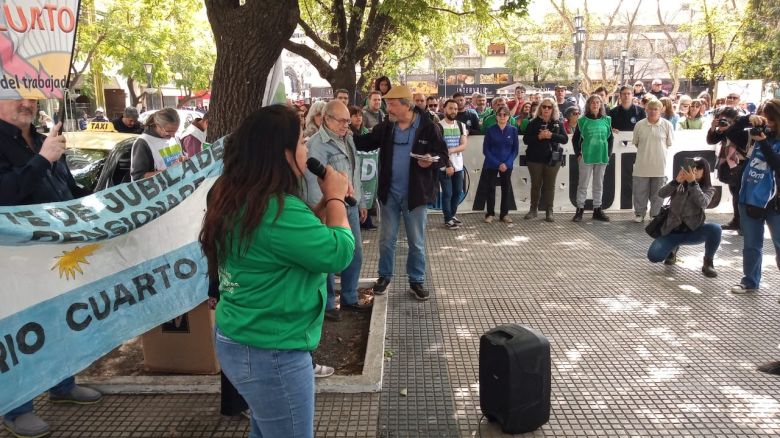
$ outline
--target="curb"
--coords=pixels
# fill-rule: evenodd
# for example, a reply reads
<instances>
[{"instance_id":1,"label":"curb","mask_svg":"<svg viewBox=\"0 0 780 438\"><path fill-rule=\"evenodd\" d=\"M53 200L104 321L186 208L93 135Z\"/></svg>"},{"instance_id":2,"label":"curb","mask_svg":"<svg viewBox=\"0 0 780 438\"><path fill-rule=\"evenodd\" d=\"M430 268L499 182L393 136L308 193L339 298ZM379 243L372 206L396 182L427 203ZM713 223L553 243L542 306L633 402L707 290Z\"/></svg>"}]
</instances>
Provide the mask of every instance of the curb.
<instances>
[{"instance_id":1,"label":"curb","mask_svg":"<svg viewBox=\"0 0 780 438\"><path fill-rule=\"evenodd\" d=\"M375 296L370 324L363 370L361 375L343 376L336 375L322 379L316 379L316 393L360 393L381 391L383 374L387 308L388 299L386 295ZM101 378L92 377L86 378L78 377L78 383L94 388L105 394L219 394L221 386L219 375L163 375L159 376L120 376ZM373 283L373 279L361 279L358 287L370 287Z\"/></svg>"}]
</instances>

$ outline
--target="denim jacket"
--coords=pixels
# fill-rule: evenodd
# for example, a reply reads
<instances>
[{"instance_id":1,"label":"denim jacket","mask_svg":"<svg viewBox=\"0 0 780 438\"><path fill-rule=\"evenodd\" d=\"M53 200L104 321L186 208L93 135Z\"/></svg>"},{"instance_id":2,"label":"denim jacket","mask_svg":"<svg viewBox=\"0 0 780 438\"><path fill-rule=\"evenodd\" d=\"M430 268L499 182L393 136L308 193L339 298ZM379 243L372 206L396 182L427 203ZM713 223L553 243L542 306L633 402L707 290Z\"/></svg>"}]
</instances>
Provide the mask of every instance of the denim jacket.
<instances>
[{"instance_id":1,"label":"denim jacket","mask_svg":"<svg viewBox=\"0 0 780 438\"><path fill-rule=\"evenodd\" d=\"M359 208L365 208L361 193L361 170L358 166L358 159L353 137L349 130L344 139L344 143L340 142L335 134L323 124L320 128L308 141L308 157L318 159L324 166L329 165L335 170L349 175L354 191L353 198L359 201ZM311 207L317 204L323 196L317 181L317 176L307 171L305 174L304 200Z\"/></svg>"}]
</instances>

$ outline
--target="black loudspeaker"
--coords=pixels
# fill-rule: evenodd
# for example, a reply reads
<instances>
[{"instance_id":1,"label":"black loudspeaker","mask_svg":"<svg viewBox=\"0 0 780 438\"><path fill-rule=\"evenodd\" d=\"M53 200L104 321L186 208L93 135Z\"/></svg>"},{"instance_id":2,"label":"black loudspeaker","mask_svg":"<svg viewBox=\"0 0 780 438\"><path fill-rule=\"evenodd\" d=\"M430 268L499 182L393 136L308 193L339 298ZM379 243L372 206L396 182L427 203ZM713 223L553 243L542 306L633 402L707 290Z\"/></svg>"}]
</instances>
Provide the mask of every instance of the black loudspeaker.
<instances>
[{"instance_id":1,"label":"black loudspeaker","mask_svg":"<svg viewBox=\"0 0 780 438\"><path fill-rule=\"evenodd\" d=\"M546 337L536 330L516 324L497 326L485 333L480 340L479 364L480 408L489 421L499 423L504 433L515 434L533 431L549 421L550 412L551 372L550 345Z\"/></svg>"}]
</instances>

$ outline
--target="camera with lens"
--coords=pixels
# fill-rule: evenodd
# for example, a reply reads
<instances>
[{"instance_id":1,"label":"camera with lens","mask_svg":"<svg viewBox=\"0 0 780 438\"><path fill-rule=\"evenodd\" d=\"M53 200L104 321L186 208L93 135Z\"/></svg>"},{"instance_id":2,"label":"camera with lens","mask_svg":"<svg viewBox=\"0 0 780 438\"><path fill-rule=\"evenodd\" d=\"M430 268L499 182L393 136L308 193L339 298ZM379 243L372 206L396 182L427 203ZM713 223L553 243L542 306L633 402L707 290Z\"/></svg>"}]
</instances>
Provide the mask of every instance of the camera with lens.
<instances>
[{"instance_id":1,"label":"camera with lens","mask_svg":"<svg viewBox=\"0 0 780 438\"><path fill-rule=\"evenodd\" d=\"M754 136L756 136L764 134L764 135L768 135L768 127L765 125L759 125L757 126L751 126L744 129L745 131L749 131L749 135Z\"/></svg>"},{"instance_id":2,"label":"camera with lens","mask_svg":"<svg viewBox=\"0 0 780 438\"><path fill-rule=\"evenodd\" d=\"M717 122L717 126L723 127L727 127L730 126L730 123L728 119L724 118L720 118Z\"/></svg>"}]
</instances>

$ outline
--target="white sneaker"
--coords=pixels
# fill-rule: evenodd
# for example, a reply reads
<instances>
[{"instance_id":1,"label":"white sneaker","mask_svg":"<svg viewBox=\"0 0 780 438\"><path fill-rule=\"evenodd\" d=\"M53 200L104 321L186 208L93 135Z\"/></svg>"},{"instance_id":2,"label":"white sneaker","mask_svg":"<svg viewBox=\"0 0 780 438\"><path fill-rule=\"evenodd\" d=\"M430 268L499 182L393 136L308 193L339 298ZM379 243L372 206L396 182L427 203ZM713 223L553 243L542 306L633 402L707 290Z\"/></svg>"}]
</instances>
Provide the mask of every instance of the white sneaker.
<instances>
[{"instance_id":1,"label":"white sneaker","mask_svg":"<svg viewBox=\"0 0 780 438\"><path fill-rule=\"evenodd\" d=\"M754 288L748 288L741 284L739 284L732 287L731 286L730 292L736 294L743 294L755 292L758 290Z\"/></svg>"},{"instance_id":2,"label":"white sneaker","mask_svg":"<svg viewBox=\"0 0 780 438\"><path fill-rule=\"evenodd\" d=\"M452 230L455 230L460 228L460 225L455 222L455 221L451 219L451 220L445 223L445 228Z\"/></svg>"},{"instance_id":3,"label":"white sneaker","mask_svg":"<svg viewBox=\"0 0 780 438\"><path fill-rule=\"evenodd\" d=\"M634 222L637 223L642 223L644 220L644 215L636 215L634 219Z\"/></svg>"},{"instance_id":4,"label":"white sneaker","mask_svg":"<svg viewBox=\"0 0 780 438\"><path fill-rule=\"evenodd\" d=\"M328 377L334 374L335 370L333 367L331 367L324 365L316 364L314 368L314 374L316 378L323 378Z\"/></svg>"}]
</instances>

